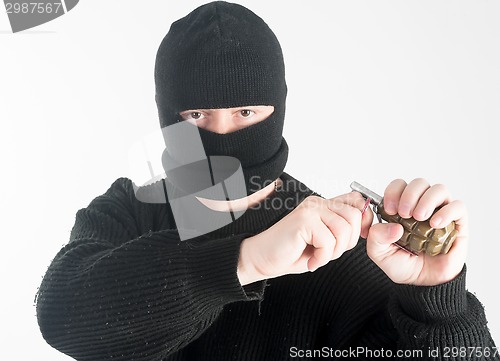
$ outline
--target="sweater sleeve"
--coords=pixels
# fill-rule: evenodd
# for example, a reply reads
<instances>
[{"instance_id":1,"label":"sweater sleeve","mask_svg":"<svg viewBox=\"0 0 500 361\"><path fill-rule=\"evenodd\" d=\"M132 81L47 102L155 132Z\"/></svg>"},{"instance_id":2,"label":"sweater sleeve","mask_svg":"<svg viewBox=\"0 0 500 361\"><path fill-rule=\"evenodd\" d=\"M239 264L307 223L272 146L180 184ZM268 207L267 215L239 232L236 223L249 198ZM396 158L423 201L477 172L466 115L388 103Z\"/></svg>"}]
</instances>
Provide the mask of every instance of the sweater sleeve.
<instances>
[{"instance_id":1,"label":"sweater sleeve","mask_svg":"<svg viewBox=\"0 0 500 361\"><path fill-rule=\"evenodd\" d=\"M265 285L265 281L242 287L236 273L240 242L249 235L242 234L222 239L199 238L181 242L176 229L169 229L169 206L140 203L135 197L131 181L123 178L116 181L105 194L93 200L88 207L78 211L68 244L60 250L51 263L43 279L37 295L37 318L43 337L51 346L78 360L160 360L189 344L204 332L216 319L226 304L238 301L261 300Z\"/></svg>"},{"instance_id":2,"label":"sweater sleeve","mask_svg":"<svg viewBox=\"0 0 500 361\"><path fill-rule=\"evenodd\" d=\"M389 305L390 317L398 335L398 350L422 350L422 355L415 354L415 359L444 360L500 360L499 352L489 332L483 306L476 297L466 290L466 266L454 280L441 285L429 287L406 285L395 285L394 294Z\"/></svg>"},{"instance_id":3,"label":"sweater sleeve","mask_svg":"<svg viewBox=\"0 0 500 361\"><path fill-rule=\"evenodd\" d=\"M362 360L382 358L404 360L500 360L499 351L494 342L488 329L484 308L477 298L466 289L466 266L452 281L436 286L420 286L396 284L369 258L366 252L366 240L361 239L357 246L330 266L329 273L342 276L335 278L335 286L328 296L332 301L327 309L328 319L328 346L344 352L348 356Z\"/></svg>"}]
</instances>

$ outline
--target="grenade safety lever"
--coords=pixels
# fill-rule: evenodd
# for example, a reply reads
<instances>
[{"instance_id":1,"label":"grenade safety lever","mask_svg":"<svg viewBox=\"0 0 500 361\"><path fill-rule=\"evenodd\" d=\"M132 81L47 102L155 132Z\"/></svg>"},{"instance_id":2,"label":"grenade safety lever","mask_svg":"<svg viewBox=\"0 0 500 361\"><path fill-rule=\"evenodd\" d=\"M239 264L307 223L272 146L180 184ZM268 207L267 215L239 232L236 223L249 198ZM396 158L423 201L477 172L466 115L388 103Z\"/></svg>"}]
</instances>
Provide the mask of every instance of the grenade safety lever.
<instances>
[{"instance_id":1,"label":"grenade safety lever","mask_svg":"<svg viewBox=\"0 0 500 361\"><path fill-rule=\"evenodd\" d=\"M402 225L404 229L404 233L400 240L396 242L397 245L416 255L424 251L427 255L434 256L440 254L446 254L451 247L458 233L455 227L455 222L453 221L444 228L435 229L430 226L429 220L422 221L418 221L413 218L403 218L397 214L395 215L390 215L386 213L383 207L383 197L382 197L369 189L356 182L352 182L350 186L352 190L361 193L366 199L370 199L370 203L373 205L373 209L380 223L383 220L390 223L398 223Z\"/></svg>"}]
</instances>

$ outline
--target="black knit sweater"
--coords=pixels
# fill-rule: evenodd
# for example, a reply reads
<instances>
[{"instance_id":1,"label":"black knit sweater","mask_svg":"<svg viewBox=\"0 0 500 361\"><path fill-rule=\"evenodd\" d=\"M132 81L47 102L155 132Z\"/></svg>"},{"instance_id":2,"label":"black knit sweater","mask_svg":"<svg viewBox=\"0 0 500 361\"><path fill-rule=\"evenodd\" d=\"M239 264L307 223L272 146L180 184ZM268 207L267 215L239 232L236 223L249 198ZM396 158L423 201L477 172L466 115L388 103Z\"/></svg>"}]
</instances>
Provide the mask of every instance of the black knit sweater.
<instances>
[{"instance_id":1,"label":"black knit sweater","mask_svg":"<svg viewBox=\"0 0 500 361\"><path fill-rule=\"evenodd\" d=\"M241 240L271 226L314 192L287 174L282 173L283 187L258 207L247 210L243 216L230 224L205 236L186 241L179 241L169 204L150 204L137 201L130 179L118 178L105 194L96 198L85 208L78 211L69 242L54 258L42 282L37 296L37 316L42 334L50 345L78 360L274 360L305 360L313 357L374 359L392 355L394 359L443 360L500 359L487 327L482 305L465 287L465 268L454 281L434 287L422 287L393 284L367 256L363 238L354 249L314 272L280 277L241 287L236 272Z\"/></svg>"}]
</instances>

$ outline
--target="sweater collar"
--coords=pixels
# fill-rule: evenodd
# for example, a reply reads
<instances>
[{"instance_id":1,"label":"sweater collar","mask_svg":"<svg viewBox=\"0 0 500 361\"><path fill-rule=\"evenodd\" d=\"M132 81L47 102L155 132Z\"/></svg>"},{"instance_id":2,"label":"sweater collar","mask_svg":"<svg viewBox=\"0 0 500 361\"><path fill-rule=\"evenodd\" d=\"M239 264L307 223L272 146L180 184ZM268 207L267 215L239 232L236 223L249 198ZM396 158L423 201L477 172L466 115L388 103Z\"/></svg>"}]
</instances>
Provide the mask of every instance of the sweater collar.
<instances>
[{"instance_id":1,"label":"sweater collar","mask_svg":"<svg viewBox=\"0 0 500 361\"><path fill-rule=\"evenodd\" d=\"M304 184L285 172L283 172L280 177L283 184L268 197L256 206L247 209L243 215L227 225L222 227L205 235L210 238L221 237L226 237L243 233L254 234L259 233L271 226L289 213L295 208L308 196L317 194Z\"/></svg>"}]
</instances>

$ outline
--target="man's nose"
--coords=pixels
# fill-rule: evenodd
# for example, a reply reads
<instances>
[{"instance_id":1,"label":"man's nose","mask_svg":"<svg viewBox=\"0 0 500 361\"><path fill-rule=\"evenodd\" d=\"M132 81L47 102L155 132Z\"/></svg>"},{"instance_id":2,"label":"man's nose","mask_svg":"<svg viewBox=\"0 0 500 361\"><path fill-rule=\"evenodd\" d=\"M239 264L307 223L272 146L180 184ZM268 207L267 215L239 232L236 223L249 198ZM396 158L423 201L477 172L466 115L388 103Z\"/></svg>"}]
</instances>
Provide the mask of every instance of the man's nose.
<instances>
[{"instance_id":1,"label":"man's nose","mask_svg":"<svg viewBox=\"0 0 500 361\"><path fill-rule=\"evenodd\" d=\"M206 129L215 133L224 134L229 133L235 130L235 125L232 120L232 116L230 112L225 111L221 110L222 111L214 111L211 115L210 119L207 123Z\"/></svg>"}]
</instances>

